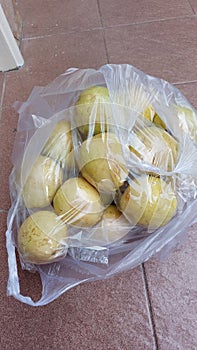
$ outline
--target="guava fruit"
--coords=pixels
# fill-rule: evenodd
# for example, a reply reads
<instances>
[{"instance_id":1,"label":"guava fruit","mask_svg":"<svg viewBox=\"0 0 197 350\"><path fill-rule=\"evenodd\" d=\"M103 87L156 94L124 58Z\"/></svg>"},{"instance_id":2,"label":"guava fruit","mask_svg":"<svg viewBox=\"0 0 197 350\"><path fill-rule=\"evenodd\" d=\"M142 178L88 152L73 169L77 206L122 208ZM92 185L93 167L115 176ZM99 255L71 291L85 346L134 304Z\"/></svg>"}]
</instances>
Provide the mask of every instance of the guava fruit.
<instances>
[{"instance_id":1,"label":"guava fruit","mask_svg":"<svg viewBox=\"0 0 197 350\"><path fill-rule=\"evenodd\" d=\"M119 206L121 211L130 222L134 225L140 225L146 227L150 229L155 229L162 226L167 224L173 217L176 213L177 207L177 200L175 192L171 182L168 183L161 179L153 176L143 175L133 180L123 194L120 200Z\"/></svg>"},{"instance_id":2,"label":"guava fruit","mask_svg":"<svg viewBox=\"0 0 197 350\"><path fill-rule=\"evenodd\" d=\"M38 264L45 264L55 261L67 255L67 246L68 231L66 225L59 219L55 213L48 211L38 211L29 216L22 224L19 229L18 233L17 242L19 251L24 261L29 263Z\"/></svg>"},{"instance_id":3,"label":"guava fruit","mask_svg":"<svg viewBox=\"0 0 197 350\"><path fill-rule=\"evenodd\" d=\"M42 154L51 158L60 163L63 168L69 166L69 155L73 148L71 129L70 122L65 120L60 120L56 125L50 136L47 141L43 149Z\"/></svg>"},{"instance_id":4,"label":"guava fruit","mask_svg":"<svg viewBox=\"0 0 197 350\"><path fill-rule=\"evenodd\" d=\"M99 134L83 142L79 148L78 153L77 161L83 177L99 191L104 192L112 193L119 187L123 184L128 174L128 171L125 164L122 151L122 147L118 139L115 134L111 133L102 133L104 134Z\"/></svg>"},{"instance_id":5,"label":"guava fruit","mask_svg":"<svg viewBox=\"0 0 197 350\"><path fill-rule=\"evenodd\" d=\"M91 238L92 239L97 240L99 245L107 245L115 242L126 236L130 229L130 224L129 222L124 216L117 208L115 205L109 205L104 211L101 220L93 231Z\"/></svg>"},{"instance_id":6,"label":"guava fruit","mask_svg":"<svg viewBox=\"0 0 197 350\"><path fill-rule=\"evenodd\" d=\"M136 130L131 134L130 140L129 149L139 158L143 161L150 164L155 166L165 171L169 172L173 170L177 162L178 158L178 143L173 136L172 136L163 129L155 126L149 126L144 128Z\"/></svg>"},{"instance_id":7,"label":"guava fruit","mask_svg":"<svg viewBox=\"0 0 197 350\"><path fill-rule=\"evenodd\" d=\"M110 105L110 100L109 93L107 88L103 86L93 86L82 91L76 103L75 109L76 113L76 118L75 116L76 124L83 135L86 139L91 129L91 136L106 131L108 131L112 122L112 117Z\"/></svg>"},{"instance_id":8,"label":"guava fruit","mask_svg":"<svg viewBox=\"0 0 197 350\"><path fill-rule=\"evenodd\" d=\"M47 207L51 203L56 192L62 183L63 177L63 173L59 163L57 163L52 159L48 157L40 155L36 160L31 169L28 177L24 185L22 184L23 189L22 194L25 205L28 208L42 208Z\"/></svg>"},{"instance_id":9,"label":"guava fruit","mask_svg":"<svg viewBox=\"0 0 197 350\"><path fill-rule=\"evenodd\" d=\"M96 189L88 183L85 179L78 177L67 179L64 183L59 189L56 194L53 200L53 204L56 214L60 216L61 219L70 225L73 225L81 227L92 226L94 225L101 219L104 208L102 204L100 196Z\"/></svg>"},{"instance_id":10,"label":"guava fruit","mask_svg":"<svg viewBox=\"0 0 197 350\"><path fill-rule=\"evenodd\" d=\"M165 124L160 117L155 111L153 107L151 105L149 106L144 110L143 115L147 120L152 122L153 123L157 126L162 127L160 128L166 129L166 125Z\"/></svg>"}]
</instances>

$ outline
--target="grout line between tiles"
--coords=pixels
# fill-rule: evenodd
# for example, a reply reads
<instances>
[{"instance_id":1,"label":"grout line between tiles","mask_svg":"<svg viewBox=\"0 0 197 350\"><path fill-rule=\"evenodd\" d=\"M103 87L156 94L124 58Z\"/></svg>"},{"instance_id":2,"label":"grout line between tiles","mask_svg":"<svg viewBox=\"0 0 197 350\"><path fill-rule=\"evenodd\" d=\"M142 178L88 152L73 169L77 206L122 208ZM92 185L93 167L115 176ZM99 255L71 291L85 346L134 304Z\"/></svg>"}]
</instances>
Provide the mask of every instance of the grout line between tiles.
<instances>
[{"instance_id":1,"label":"grout line between tiles","mask_svg":"<svg viewBox=\"0 0 197 350\"><path fill-rule=\"evenodd\" d=\"M154 350L158 350L159 349L157 336L155 324L154 318L152 310L151 302L150 297L148 283L145 269L144 262L142 265L142 272L144 285L145 291L145 295L147 303L148 310L148 314L152 331L154 342Z\"/></svg>"},{"instance_id":2,"label":"grout line between tiles","mask_svg":"<svg viewBox=\"0 0 197 350\"><path fill-rule=\"evenodd\" d=\"M2 110L3 106L3 102L5 93L6 83L7 78L6 77L6 73L4 73L3 84L2 88L2 92L0 102L0 121L1 119Z\"/></svg>"},{"instance_id":3,"label":"grout line between tiles","mask_svg":"<svg viewBox=\"0 0 197 350\"><path fill-rule=\"evenodd\" d=\"M192 15L173 17L166 18L147 20L148 21L136 22L120 24L105 26L102 23L102 27L98 27L83 29L84 30L77 29L79 30L73 30L71 29L60 32L48 34L31 36L24 36L23 35L22 40L33 40L48 37L59 35L73 34L93 31L100 30L107 30L111 29L124 27L138 25L143 25L158 22L166 22L178 19L182 19L197 18L197 14L192 14ZM97 3L99 7L99 13L101 17L100 9L99 0L97 0ZM101 22L103 22L102 17L101 18Z\"/></svg>"},{"instance_id":4,"label":"grout line between tiles","mask_svg":"<svg viewBox=\"0 0 197 350\"><path fill-rule=\"evenodd\" d=\"M21 47L23 38L23 20L21 23L20 36L19 44L19 48L21 51Z\"/></svg>"},{"instance_id":5,"label":"grout line between tiles","mask_svg":"<svg viewBox=\"0 0 197 350\"><path fill-rule=\"evenodd\" d=\"M29 40L42 39L48 37L56 36L61 35L71 34L82 33L90 32L92 31L103 30L103 27L96 27L89 29L89 28L81 30L71 30L73 29L63 31L61 32L47 34L31 36L24 36L22 39L22 41Z\"/></svg>"},{"instance_id":6,"label":"grout line between tiles","mask_svg":"<svg viewBox=\"0 0 197 350\"><path fill-rule=\"evenodd\" d=\"M103 21L102 14L100 6L100 4L99 0L97 0L97 5L100 18L102 27L103 29L102 33L103 37L104 44L106 53L107 61L108 65L109 63L109 56L107 46L105 35L104 23Z\"/></svg>"},{"instance_id":7,"label":"grout line between tiles","mask_svg":"<svg viewBox=\"0 0 197 350\"><path fill-rule=\"evenodd\" d=\"M108 65L110 63L108 50L107 47L106 39L105 34L105 29L103 29L103 36L104 44L106 52L107 61Z\"/></svg>"},{"instance_id":8,"label":"grout line between tiles","mask_svg":"<svg viewBox=\"0 0 197 350\"><path fill-rule=\"evenodd\" d=\"M190 81L178 82L174 82L173 85L180 85L184 84L197 83L197 80L194 80Z\"/></svg>"},{"instance_id":9,"label":"grout line between tiles","mask_svg":"<svg viewBox=\"0 0 197 350\"><path fill-rule=\"evenodd\" d=\"M106 26L105 29L111 29L115 27L120 28L118 27L123 27L137 25L143 25L158 22L165 22L177 20L182 19L197 18L197 15L195 14L190 14L192 15L179 16L175 17L161 18L148 20L137 22L128 23L112 25Z\"/></svg>"},{"instance_id":10,"label":"grout line between tiles","mask_svg":"<svg viewBox=\"0 0 197 350\"><path fill-rule=\"evenodd\" d=\"M95 1L97 2L98 13L99 13L101 23L102 29L104 27L103 16L102 18L102 13L99 0Z\"/></svg>"},{"instance_id":11,"label":"grout line between tiles","mask_svg":"<svg viewBox=\"0 0 197 350\"><path fill-rule=\"evenodd\" d=\"M194 14L195 14L195 11L191 3L190 4L190 0L188 0L189 5L191 8Z\"/></svg>"}]
</instances>

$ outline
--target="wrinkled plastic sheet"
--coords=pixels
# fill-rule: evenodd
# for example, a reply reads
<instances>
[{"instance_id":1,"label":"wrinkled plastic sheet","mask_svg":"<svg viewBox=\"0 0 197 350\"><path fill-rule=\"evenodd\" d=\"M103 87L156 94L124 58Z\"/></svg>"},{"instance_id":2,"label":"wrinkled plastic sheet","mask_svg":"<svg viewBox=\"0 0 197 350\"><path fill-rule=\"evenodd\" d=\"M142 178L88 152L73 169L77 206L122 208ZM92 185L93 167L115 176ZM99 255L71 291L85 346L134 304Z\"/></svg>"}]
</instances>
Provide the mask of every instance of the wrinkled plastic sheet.
<instances>
[{"instance_id":1,"label":"wrinkled plastic sheet","mask_svg":"<svg viewBox=\"0 0 197 350\"><path fill-rule=\"evenodd\" d=\"M9 274L7 293L21 301L33 306L45 305L52 301L69 289L83 282L107 278L117 273L131 269L146 261L152 256L156 254L166 255L184 240L188 227L197 220L197 166L197 115L195 109L176 87L163 80L149 76L132 66L125 64L121 65L104 65L99 70L71 68L55 79L52 83L45 87L35 87L25 103L16 102L15 107L19 114L17 133L12 157L13 169L10 175L10 188L11 204L7 221L7 243ZM37 212L38 208L27 208L24 202L23 195L24 187L35 163L45 146L57 123L63 120L69 121L71 128L73 147L76 160L71 168L65 167L63 171L63 180L78 177L85 164L79 154L79 149L84 141L77 129L84 125L76 116L76 103L82 91L92 86L106 86L109 92L110 102L103 104L100 108L101 124L101 134L105 134L106 115L110 117L110 129L117 137L121 146L121 153L116 155L116 161L124 160L128 173L122 182L121 193L125 190L123 185L128 184L125 188L143 173L146 185L150 175L165 182L170 181L176 190L177 205L176 212L165 225L153 216L154 225L148 224L145 228L138 224L144 213L139 211L129 222L122 214L109 229L109 226L102 226L100 221L94 225L88 227L72 226L73 221L73 211L67 216L69 229L69 242L63 242L55 257L51 262L43 264L34 264L19 253L22 268L39 272L42 283L42 297L38 302L34 302L31 298L21 295L17 269L16 254L18 232L22 224L28 217ZM151 105L162 120L169 135L176 140L178 147L178 154L175 162L171 155L167 154L165 160L162 148L157 159L155 156L157 146L154 142L154 134L138 134L145 128L149 128L153 123L143 117L144 110ZM96 188L106 206L110 204L110 197L120 210L117 194L120 190L113 192L108 181L104 179ZM94 138L97 108L96 103L92 108L89 120L88 140ZM143 154L144 136L150 141L154 156L154 164L150 154L149 158L138 157L138 154ZM107 146L108 152L108 162L114 174L116 170L110 162L114 155L113 140L109 139ZM83 209L78 203L77 218L80 222ZM161 185L161 202L157 205L162 207L162 196L165 195L165 185ZM52 204L41 210L54 212ZM128 145L132 145L136 149L137 153L130 152ZM85 150L89 152L89 140ZM94 210L91 204L88 210ZM108 231L113 235L111 240Z\"/></svg>"}]
</instances>

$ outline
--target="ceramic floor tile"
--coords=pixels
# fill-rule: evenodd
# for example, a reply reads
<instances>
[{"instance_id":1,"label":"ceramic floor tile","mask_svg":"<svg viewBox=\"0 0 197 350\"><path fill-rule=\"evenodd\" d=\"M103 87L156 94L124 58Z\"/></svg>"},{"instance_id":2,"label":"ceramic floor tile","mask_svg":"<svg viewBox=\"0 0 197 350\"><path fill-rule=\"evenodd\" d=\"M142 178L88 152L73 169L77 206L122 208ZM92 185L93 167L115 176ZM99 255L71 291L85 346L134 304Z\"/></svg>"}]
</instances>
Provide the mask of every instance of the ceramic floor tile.
<instances>
[{"instance_id":1,"label":"ceramic floor tile","mask_svg":"<svg viewBox=\"0 0 197 350\"><path fill-rule=\"evenodd\" d=\"M6 219L7 213L0 213L0 243L2 268L1 273L0 313L5 316L0 318L1 339L0 341L1 349L8 350L14 348L16 350L22 350L27 347L27 339L29 350L67 349L72 350L78 349L83 350L103 350L103 348L111 350L125 350L135 348L139 350L153 350L154 348L151 328L147 308L141 266L131 271L115 276L108 280L88 283L76 287L64 294L52 303L46 306L38 308L32 308L16 300L12 297L6 297L6 291L8 274L7 267L7 254L5 245ZM38 299L40 291L40 285L38 275L23 271L19 273L21 281L21 294L30 296L34 299Z\"/></svg>"},{"instance_id":2,"label":"ceramic floor tile","mask_svg":"<svg viewBox=\"0 0 197 350\"><path fill-rule=\"evenodd\" d=\"M0 162L1 166L0 179L1 197L0 206L0 210L4 209L8 209L10 207L9 184L9 177L12 167L11 158L14 141L16 132L16 128L18 119L18 115L13 109L10 108L2 110L2 115L0 123Z\"/></svg>"},{"instance_id":3,"label":"ceramic floor tile","mask_svg":"<svg viewBox=\"0 0 197 350\"><path fill-rule=\"evenodd\" d=\"M110 63L128 63L133 65L149 74L162 78L174 83L197 80L197 47L196 43L197 31L197 18L193 17L181 19L169 20L158 22L147 23L122 27L114 27L105 31L108 54Z\"/></svg>"},{"instance_id":4,"label":"ceramic floor tile","mask_svg":"<svg viewBox=\"0 0 197 350\"><path fill-rule=\"evenodd\" d=\"M158 347L159 350L196 350L197 338L196 325L197 305L196 301L197 295L197 276L196 272L197 266L196 255L197 237L196 233L197 229L197 225L193 225L193 227L189 229L189 238L180 248L170 254L167 261L161 263L152 259L149 262L145 263L145 268L147 276L149 291L153 313L157 337Z\"/></svg>"},{"instance_id":5,"label":"ceramic floor tile","mask_svg":"<svg viewBox=\"0 0 197 350\"><path fill-rule=\"evenodd\" d=\"M141 268L140 267L131 271L104 281L97 282L79 286L78 288L71 290L65 298L68 312L68 320L67 324L62 325L62 332L67 329L68 339L65 339L62 348L67 348L70 341L70 349L74 350L77 348L84 349L94 349L102 350L103 348L111 350L143 349L154 349L153 340L148 317L143 284ZM57 348L61 347L61 340L57 333ZM60 299L57 305L63 301Z\"/></svg>"},{"instance_id":6,"label":"ceramic floor tile","mask_svg":"<svg viewBox=\"0 0 197 350\"><path fill-rule=\"evenodd\" d=\"M195 0L189 0L189 2L195 14L196 12L197 14L197 1Z\"/></svg>"},{"instance_id":7,"label":"ceramic floor tile","mask_svg":"<svg viewBox=\"0 0 197 350\"><path fill-rule=\"evenodd\" d=\"M197 82L193 83L181 84L176 85L176 86L188 100L197 110Z\"/></svg>"},{"instance_id":8,"label":"ceramic floor tile","mask_svg":"<svg viewBox=\"0 0 197 350\"><path fill-rule=\"evenodd\" d=\"M7 218L7 213L5 212L0 211L0 244L1 264L1 274L0 295L0 299L4 294L4 298L2 299L5 299L7 283L8 274L7 263L7 259L6 242L5 235L7 228L6 222ZM0 309L1 309L3 305L1 303L0 305ZM0 310L0 314L3 315L3 312L2 314ZM1 325L1 331L3 327ZM1 337L0 339L0 345L1 343ZM0 319L2 320L2 316Z\"/></svg>"},{"instance_id":9,"label":"ceramic floor tile","mask_svg":"<svg viewBox=\"0 0 197 350\"><path fill-rule=\"evenodd\" d=\"M11 348L15 343L15 350L23 350L26 345L28 337L28 349L37 350L41 349L46 350L50 349L89 350L121 350L135 349L142 350L146 349L154 350L153 338L148 316L143 284L141 267L103 281L87 283L74 288L64 294L58 299L52 303L42 308L31 308L14 300L12 297L8 298L4 295L0 294L1 308L2 313L6 313L6 318L3 325L2 348L6 350ZM35 283L34 288L31 283L32 290L31 295L37 294L36 290L38 283L34 276ZM1 330L3 321L1 318L0 322Z\"/></svg>"},{"instance_id":10,"label":"ceramic floor tile","mask_svg":"<svg viewBox=\"0 0 197 350\"><path fill-rule=\"evenodd\" d=\"M101 26L97 3L97 0L88 0L84 1L78 0L66 1L58 0L54 1L46 0L45 1L33 0L28 1L24 0L17 0L17 7L23 21L23 35L26 37L38 36L47 35L53 33L59 33L67 31L76 30L80 31L84 29L96 28Z\"/></svg>"},{"instance_id":11,"label":"ceramic floor tile","mask_svg":"<svg viewBox=\"0 0 197 350\"><path fill-rule=\"evenodd\" d=\"M107 0L99 0L102 17L104 21L105 26L111 26L116 25L142 22L158 20L166 18L172 18L180 16L194 15L192 9L187 0L173 0L175 1L167 0L166 1L160 0L157 1L153 0L148 0L144 1L140 0L113 0L115 1Z\"/></svg>"},{"instance_id":12,"label":"ceramic floor tile","mask_svg":"<svg viewBox=\"0 0 197 350\"><path fill-rule=\"evenodd\" d=\"M25 101L29 95L34 86L43 86L49 83L59 75L71 67L86 68L96 68L108 62L107 61L103 38L103 34L101 30L97 30L93 31L88 31L80 33L75 33L68 35L53 35L48 37L33 39L25 39L22 43L22 51L26 65L18 71L15 71L7 73L7 80L4 105L10 105L17 100Z\"/></svg>"},{"instance_id":13,"label":"ceramic floor tile","mask_svg":"<svg viewBox=\"0 0 197 350\"><path fill-rule=\"evenodd\" d=\"M4 73L1 73L0 71L0 103L1 105L2 97L3 87L4 77Z\"/></svg>"}]
</instances>

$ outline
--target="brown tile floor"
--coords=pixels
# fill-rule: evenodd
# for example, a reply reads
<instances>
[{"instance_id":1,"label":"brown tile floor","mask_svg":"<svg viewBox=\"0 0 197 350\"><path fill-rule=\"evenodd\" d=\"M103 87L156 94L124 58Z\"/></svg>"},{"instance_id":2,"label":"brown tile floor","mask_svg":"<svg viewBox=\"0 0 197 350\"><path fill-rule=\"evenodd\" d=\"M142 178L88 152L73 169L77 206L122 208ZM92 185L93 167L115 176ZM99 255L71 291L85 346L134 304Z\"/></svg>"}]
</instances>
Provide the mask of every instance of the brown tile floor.
<instances>
[{"instance_id":1,"label":"brown tile floor","mask_svg":"<svg viewBox=\"0 0 197 350\"><path fill-rule=\"evenodd\" d=\"M196 15L197 11L197 4L196 0L189 0L189 2L191 6L191 7Z\"/></svg>"},{"instance_id":2,"label":"brown tile floor","mask_svg":"<svg viewBox=\"0 0 197 350\"><path fill-rule=\"evenodd\" d=\"M1 164L0 185L2 190L0 210L1 282L0 305L0 349L19 350L27 349L98 350L197 350L197 313L196 236L197 226L193 225L188 231L189 237L185 244L172 253L167 260L159 261L154 258L130 272L126 272L107 280L81 285L71 290L49 305L41 308L31 308L11 298L6 297L7 269L7 257L5 247L6 216L9 206L8 183L8 175L11 169L11 152L14 140L17 117L11 106L15 100L26 100L34 85L45 85L69 67L90 67L97 68L106 63L130 63L149 73L165 79L176 85L197 108L197 7L197 0L113 0L88 0L58 1L18 0L17 4L23 21L23 34L21 48L26 64L21 70L0 74L0 99L1 103L0 138L0 160ZM21 286L22 292L36 298L40 296L40 284L39 277L24 271L20 273L22 279Z\"/></svg>"}]
</instances>

